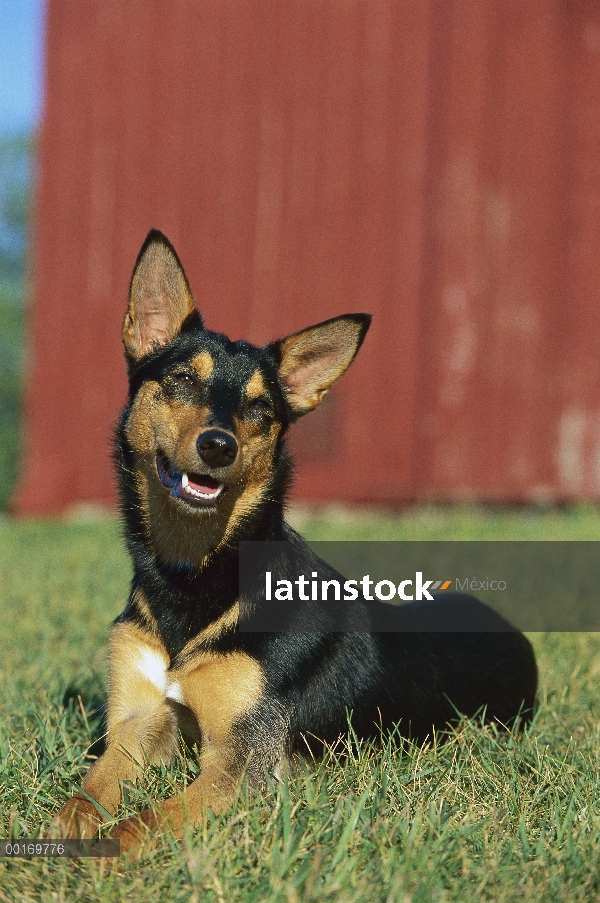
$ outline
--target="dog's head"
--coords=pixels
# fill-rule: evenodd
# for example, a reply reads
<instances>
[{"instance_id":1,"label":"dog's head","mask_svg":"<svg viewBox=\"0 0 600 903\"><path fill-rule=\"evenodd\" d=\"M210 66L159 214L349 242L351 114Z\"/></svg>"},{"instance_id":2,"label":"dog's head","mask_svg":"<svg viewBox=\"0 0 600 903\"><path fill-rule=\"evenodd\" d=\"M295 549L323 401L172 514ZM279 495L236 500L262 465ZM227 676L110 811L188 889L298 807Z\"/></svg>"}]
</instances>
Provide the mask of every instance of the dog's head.
<instances>
[{"instance_id":1,"label":"dog's head","mask_svg":"<svg viewBox=\"0 0 600 903\"><path fill-rule=\"evenodd\" d=\"M369 315L355 314L337 317L261 348L206 330L175 250L160 232L151 231L142 247L132 277L123 334L130 381L130 402L120 430L129 448L127 471L133 477L143 524L156 552L167 561L187 561L200 567L208 554L239 533L239 527L274 494L277 471L282 459L282 440L289 423L318 406L334 383L345 371L358 351L370 322Z\"/></svg>"}]
</instances>

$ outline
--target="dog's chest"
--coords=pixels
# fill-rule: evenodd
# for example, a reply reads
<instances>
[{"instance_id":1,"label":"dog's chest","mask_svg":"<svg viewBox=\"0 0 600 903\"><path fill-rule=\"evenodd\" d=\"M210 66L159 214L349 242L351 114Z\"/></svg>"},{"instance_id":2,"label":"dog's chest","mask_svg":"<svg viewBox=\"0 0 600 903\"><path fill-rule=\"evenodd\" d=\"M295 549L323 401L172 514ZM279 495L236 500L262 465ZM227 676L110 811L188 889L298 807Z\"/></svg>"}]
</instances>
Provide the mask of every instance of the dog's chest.
<instances>
[{"instance_id":1,"label":"dog's chest","mask_svg":"<svg viewBox=\"0 0 600 903\"><path fill-rule=\"evenodd\" d=\"M130 671L127 683L137 697L144 686L148 698L160 696L164 701L171 701L187 707L193 712L203 733L214 738L227 735L235 721L253 709L262 697L265 689L265 681L262 667L256 659L242 651L234 651L223 654L198 650L185 659L185 663L170 667L166 652L137 638L137 642L129 646L127 658Z\"/></svg>"}]
</instances>

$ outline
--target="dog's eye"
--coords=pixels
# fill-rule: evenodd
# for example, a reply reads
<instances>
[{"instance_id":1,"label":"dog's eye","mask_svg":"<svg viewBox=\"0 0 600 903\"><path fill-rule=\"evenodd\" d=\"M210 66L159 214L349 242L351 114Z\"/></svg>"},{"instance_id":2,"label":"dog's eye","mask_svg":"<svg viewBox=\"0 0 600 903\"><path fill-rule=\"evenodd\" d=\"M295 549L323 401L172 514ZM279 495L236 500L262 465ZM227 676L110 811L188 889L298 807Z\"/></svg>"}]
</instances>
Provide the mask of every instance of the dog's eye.
<instances>
[{"instance_id":1,"label":"dog's eye","mask_svg":"<svg viewBox=\"0 0 600 903\"><path fill-rule=\"evenodd\" d=\"M257 410L271 411L272 407L271 402L266 398L258 398L249 402L250 409Z\"/></svg>"},{"instance_id":2,"label":"dog's eye","mask_svg":"<svg viewBox=\"0 0 600 903\"><path fill-rule=\"evenodd\" d=\"M183 385L187 385L189 386L194 385L194 381L190 374L183 372L177 372L171 375L176 381Z\"/></svg>"}]
</instances>

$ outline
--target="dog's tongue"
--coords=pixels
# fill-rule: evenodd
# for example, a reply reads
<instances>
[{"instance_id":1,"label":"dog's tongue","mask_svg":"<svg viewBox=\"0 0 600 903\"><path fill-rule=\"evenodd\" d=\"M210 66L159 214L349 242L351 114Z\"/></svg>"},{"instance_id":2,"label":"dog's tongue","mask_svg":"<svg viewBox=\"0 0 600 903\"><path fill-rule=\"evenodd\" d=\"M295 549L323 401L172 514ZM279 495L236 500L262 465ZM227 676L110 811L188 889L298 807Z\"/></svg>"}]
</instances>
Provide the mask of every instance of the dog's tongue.
<instances>
[{"instance_id":1,"label":"dog's tongue","mask_svg":"<svg viewBox=\"0 0 600 903\"><path fill-rule=\"evenodd\" d=\"M217 494L220 484L218 481L208 476L194 475L188 475L188 484L191 489L206 495L210 495Z\"/></svg>"}]
</instances>

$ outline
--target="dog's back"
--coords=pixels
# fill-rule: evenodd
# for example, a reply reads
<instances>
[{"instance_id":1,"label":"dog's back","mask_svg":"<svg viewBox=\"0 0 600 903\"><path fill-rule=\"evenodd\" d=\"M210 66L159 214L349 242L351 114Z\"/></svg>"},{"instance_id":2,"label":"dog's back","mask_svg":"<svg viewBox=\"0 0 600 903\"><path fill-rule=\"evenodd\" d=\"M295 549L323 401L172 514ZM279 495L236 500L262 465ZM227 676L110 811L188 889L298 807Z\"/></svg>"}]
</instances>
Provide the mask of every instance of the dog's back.
<instances>
[{"instance_id":1,"label":"dog's back","mask_svg":"<svg viewBox=\"0 0 600 903\"><path fill-rule=\"evenodd\" d=\"M286 543L264 546L264 561L254 549L256 580L246 576L242 588L252 596L244 601L249 614L246 622L242 616L238 640L269 669L269 682L279 700L284 700L289 722L288 750L318 749L319 739L331 743L347 729L347 713L351 711L353 728L359 736L375 736L398 725L401 732L421 741L434 729L443 729L460 714L511 725L518 716L522 725L531 718L537 686L537 670L530 642L501 616L471 596L445 592L442 597L396 606L365 598L360 592L355 599L316 598L307 592L304 601L291 593L287 602L264 600L265 571L268 567L272 583L292 584L293 575L312 575L319 587L330 580L343 586L344 578L318 557L287 524L282 531Z\"/></svg>"}]
</instances>

